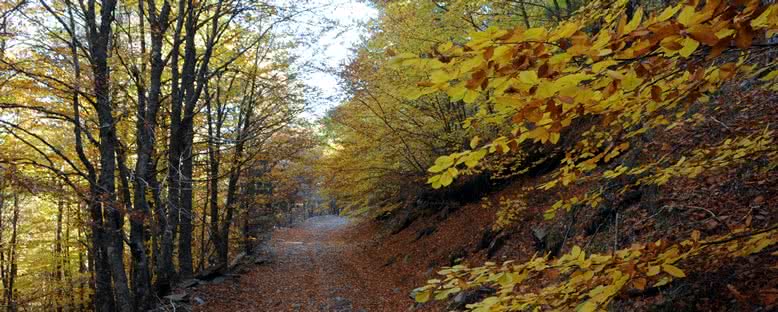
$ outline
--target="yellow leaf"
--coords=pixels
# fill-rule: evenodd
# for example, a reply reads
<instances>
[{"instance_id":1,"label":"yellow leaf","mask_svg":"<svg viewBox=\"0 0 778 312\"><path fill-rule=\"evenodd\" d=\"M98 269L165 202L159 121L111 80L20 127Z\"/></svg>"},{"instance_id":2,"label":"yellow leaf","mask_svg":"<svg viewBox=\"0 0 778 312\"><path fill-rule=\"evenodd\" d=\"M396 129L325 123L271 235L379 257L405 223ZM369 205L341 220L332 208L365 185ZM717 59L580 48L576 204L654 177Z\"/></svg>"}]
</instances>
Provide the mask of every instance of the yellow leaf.
<instances>
[{"instance_id":1,"label":"yellow leaf","mask_svg":"<svg viewBox=\"0 0 778 312\"><path fill-rule=\"evenodd\" d=\"M730 36L736 32L734 31L736 30L732 29L724 28L726 29L722 29L715 33L715 35L718 39L722 39L726 37Z\"/></svg>"},{"instance_id":2,"label":"yellow leaf","mask_svg":"<svg viewBox=\"0 0 778 312\"><path fill-rule=\"evenodd\" d=\"M695 11L695 7L693 6L685 6L681 12L678 17L678 22L682 24L687 27L689 27L694 21Z\"/></svg>"},{"instance_id":3,"label":"yellow leaf","mask_svg":"<svg viewBox=\"0 0 778 312\"><path fill-rule=\"evenodd\" d=\"M606 73L608 76L616 80L622 80L626 77L621 73L613 70L607 70Z\"/></svg>"},{"instance_id":4,"label":"yellow leaf","mask_svg":"<svg viewBox=\"0 0 778 312\"><path fill-rule=\"evenodd\" d=\"M447 94L448 94L452 101L457 101L462 100L465 96L468 89L465 86L465 84L461 83L453 87L451 87L447 90Z\"/></svg>"},{"instance_id":5,"label":"yellow leaf","mask_svg":"<svg viewBox=\"0 0 778 312\"><path fill-rule=\"evenodd\" d=\"M606 60L598 62L592 65L592 71L595 73L599 73L608 67L617 64L617 61L610 59L612 60Z\"/></svg>"},{"instance_id":6,"label":"yellow leaf","mask_svg":"<svg viewBox=\"0 0 778 312\"><path fill-rule=\"evenodd\" d=\"M570 254L572 258L578 258L582 250L579 246L575 245L576 246L573 246L571 251Z\"/></svg>"},{"instance_id":7,"label":"yellow leaf","mask_svg":"<svg viewBox=\"0 0 778 312\"><path fill-rule=\"evenodd\" d=\"M548 140L549 138L549 134L547 130L543 127L537 127L528 133L528 137L531 138L535 139L537 141L544 142Z\"/></svg>"},{"instance_id":8,"label":"yellow leaf","mask_svg":"<svg viewBox=\"0 0 778 312\"><path fill-rule=\"evenodd\" d=\"M476 68L481 66L484 62L484 59L480 56L476 56L468 59L462 62L460 68L462 72L469 72Z\"/></svg>"},{"instance_id":9,"label":"yellow leaf","mask_svg":"<svg viewBox=\"0 0 778 312\"><path fill-rule=\"evenodd\" d=\"M431 290L422 290L424 291L420 291L416 292L415 299L417 302L422 303L429 301L431 293Z\"/></svg>"},{"instance_id":10,"label":"yellow leaf","mask_svg":"<svg viewBox=\"0 0 778 312\"><path fill-rule=\"evenodd\" d=\"M697 49L699 45L699 42L691 38L686 38L681 42L682 48L679 52L680 55L686 58L690 56Z\"/></svg>"},{"instance_id":11,"label":"yellow leaf","mask_svg":"<svg viewBox=\"0 0 778 312\"><path fill-rule=\"evenodd\" d=\"M592 301L593 300L587 300L587 301L579 305L576 309L577 312L595 312L598 306L597 303Z\"/></svg>"},{"instance_id":12,"label":"yellow leaf","mask_svg":"<svg viewBox=\"0 0 778 312\"><path fill-rule=\"evenodd\" d=\"M538 80L537 72L533 71L522 71L519 75L519 80L523 83L527 84L534 85L539 83L539 78Z\"/></svg>"},{"instance_id":13,"label":"yellow leaf","mask_svg":"<svg viewBox=\"0 0 778 312\"><path fill-rule=\"evenodd\" d=\"M439 182L441 186L446 186L450 185L453 181L453 177L450 175L448 171L442 174L440 180L437 182Z\"/></svg>"},{"instance_id":14,"label":"yellow leaf","mask_svg":"<svg viewBox=\"0 0 778 312\"><path fill-rule=\"evenodd\" d=\"M448 82L450 79L451 81L451 76L446 72L442 70L437 70L433 72L432 72L430 76L430 80L434 83L436 84Z\"/></svg>"},{"instance_id":15,"label":"yellow leaf","mask_svg":"<svg viewBox=\"0 0 778 312\"><path fill-rule=\"evenodd\" d=\"M646 275L649 276L654 276L660 273L660 267L658 266L652 266L650 267L649 267L647 272Z\"/></svg>"},{"instance_id":16,"label":"yellow leaf","mask_svg":"<svg viewBox=\"0 0 778 312\"><path fill-rule=\"evenodd\" d=\"M465 165L469 168L473 168L478 165L479 161L486 155L487 151L485 150L478 150L478 151L471 153L468 155L466 160L465 161Z\"/></svg>"},{"instance_id":17,"label":"yellow leaf","mask_svg":"<svg viewBox=\"0 0 778 312\"><path fill-rule=\"evenodd\" d=\"M566 22L556 30L554 34L548 39L551 41L556 41L560 39L568 38L571 36L578 30L579 26L578 24L570 22Z\"/></svg>"},{"instance_id":18,"label":"yellow leaf","mask_svg":"<svg viewBox=\"0 0 778 312\"><path fill-rule=\"evenodd\" d=\"M560 133L556 132L554 132L550 134L550 142L553 144L557 144L560 138Z\"/></svg>"},{"instance_id":19,"label":"yellow leaf","mask_svg":"<svg viewBox=\"0 0 778 312\"><path fill-rule=\"evenodd\" d=\"M776 8L776 6L774 5L770 5L760 16L752 20L751 23L752 28L756 29L765 28L769 26L770 18L770 16Z\"/></svg>"},{"instance_id":20,"label":"yellow leaf","mask_svg":"<svg viewBox=\"0 0 778 312\"><path fill-rule=\"evenodd\" d=\"M454 162L454 159L451 157L447 155L446 155L438 157L435 161L435 165L437 165L441 167L446 168L450 167Z\"/></svg>"},{"instance_id":21,"label":"yellow leaf","mask_svg":"<svg viewBox=\"0 0 778 312\"><path fill-rule=\"evenodd\" d=\"M476 99L480 96L480 93L472 90L466 89L463 99L462 99L465 103L470 104L474 103Z\"/></svg>"},{"instance_id":22,"label":"yellow leaf","mask_svg":"<svg viewBox=\"0 0 778 312\"><path fill-rule=\"evenodd\" d=\"M675 15L683 6L683 4L682 3L673 7L669 7L664 10L658 17L657 20L660 22L665 21L669 19Z\"/></svg>"},{"instance_id":23,"label":"yellow leaf","mask_svg":"<svg viewBox=\"0 0 778 312\"><path fill-rule=\"evenodd\" d=\"M428 172L435 173L441 172L442 171L446 169L447 168L439 165L434 165L428 169Z\"/></svg>"},{"instance_id":24,"label":"yellow leaf","mask_svg":"<svg viewBox=\"0 0 778 312\"><path fill-rule=\"evenodd\" d=\"M477 136L476 136L471 139L470 144L471 149L475 149L478 145L480 141L480 138Z\"/></svg>"},{"instance_id":25,"label":"yellow leaf","mask_svg":"<svg viewBox=\"0 0 778 312\"><path fill-rule=\"evenodd\" d=\"M662 267L663 270L672 276L678 278L682 278L686 276L682 270L670 264L663 264Z\"/></svg>"},{"instance_id":26,"label":"yellow leaf","mask_svg":"<svg viewBox=\"0 0 778 312\"><path fill-rule=\"evenodd\" d=\"M625 26L624 31L625 34L630 33L635 30L639 26L641 21L642 21L643 12L643 8L639 7L635 12L631 21Z\"/></svg>"},{"instance_id":27,"label":"yellow leaf","mask_svg":"<svg viewBox=\"0 0 778 312\"><path fill-rule=\"evenodd\" d=\"M545 28L541 27L536 27L538 28L531 28L527 30L523 33L523 40L526 41L541 41L544 39L545 35Z\"/></svg>"},{"instance_id":28,"label":"yellow leaf","mask_svg":"<svg viewBox=\"0 0 778 312\"><path fill-rule=\"evenodd\" d=\"M778 70L773 70L760 79L760 80L764 81L768 81L773 79L777 77L778 77Z\"/></svg>"},{"instance_id":29,"label":"yellow leaf","mask_svg":"<svg viewBox=\"0 0 778 312\"><path fill-rule=\"evenodd\" d=\"M653 287L657 287L665 285L672 281L672 279L668 277L664 276L666 277L662 277L658 282L653 285Z\"/></svg>"}]
</instances>

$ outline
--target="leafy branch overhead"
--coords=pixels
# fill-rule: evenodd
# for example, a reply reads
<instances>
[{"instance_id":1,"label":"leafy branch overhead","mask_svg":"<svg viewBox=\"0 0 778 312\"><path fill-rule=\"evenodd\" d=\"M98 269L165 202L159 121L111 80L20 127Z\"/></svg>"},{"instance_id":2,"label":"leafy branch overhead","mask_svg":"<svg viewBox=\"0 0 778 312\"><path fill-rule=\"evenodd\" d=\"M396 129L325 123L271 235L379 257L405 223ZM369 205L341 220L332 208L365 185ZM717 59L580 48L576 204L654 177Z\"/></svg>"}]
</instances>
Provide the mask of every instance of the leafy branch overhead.
<instances>
[{"instance_id":1,"label":"leafy branch overhead","mask_svg":"<svg viewBox=\"0 0 778 312\"><path fill-rule=\"evenodd\" d=\"M539 146L558 146L563 156L560 167L534 189L539 192L582 185L606 185L614 180L629 181L613 191L619 195L642 186L665 185L671 178L692 178L756 160L764 160L762 169L769 170L778 162L774 125L764 124L757 131L723 138L716 144L695 149L674 159L670 157L620 164L612 162L655 134L706 119L706 115L694 114L696 105L721 105L712 101L727 83L751 79L751 88L778 92L778 68L769 39L778 35L778 5L754 1L686 1L652 12L631 8L628 0L607 3L596 1L584 7L575 16L550 28L496 27L469 33L464 43L446 42L421 57L409 52L393 56L391 66L426 77L404 89L403 96L410 101L443 94L452 101L468 104L477 112L462 123L465 129L502 129L488 140L473 136L468 149L439 157L428 170L428 183L435 189L451 185L457 178L490 165L490 160L528 154ZM578 245L561 258L535 257L525 262L487 263L480 267L454 266L438 272L444 279L434 279L415 291L416 301L443 300L454 294L485 285L496 287L497 293L467 307L475 311L531 310L546 306L556 310L603 311L613 297L629 289L643 291L687 276L677 263L698 257L746 257L778 242L778 233L773 230L735 239L745 229L701 242L699 231L692 233L692 239L673 246L659 241L618 250L613 254L593 254L588 258ZM601 186L579 195L561 198L544 212L545 219L554 219L560 210L569 211L575 207L599 208L605 194ZM544 285L523 285L524 281L542 278Z\"/></svg>"},{"instance_id":2,"label":"leafy branch overhead","mask_svg":"<svg viewBox=\"0 0 778 312\"><path fill-rule=\"evenodd\" d=\"M429 79L407 88L404 95L410 100L444 91L452 100L477 105L479 111L464 123L465 127L507 123L511 124L510 135L501 136L479 147L477 138L471 143L473 150L440 157L429 171L434 174L429 182L435 188L449 185L458 172L456 168L462 164L471 169L488 153L518 151L524 142L558 144L564 130L585 116L598 116L604 119L599 131L607 127L616 140L627 140L654 128L670 125L679 119L684 106L695 101L708 102L710 95L738 73L761 78L761 88L778 91L777 72L773 63L758 67L745 61L769 50L751 43L757 38L769 38L778 33L778 10L774 5L762 6L759 1L750 1L742 8L719 1L708 1L698 10L696 3L680 3L644 18L644 12L639 8L630 20L624 12L627 1L619 1L608 15L564 22L550 30L542 27L527 29L519 27L507 30L494 27L470 34L470 41L460 47L449 42L436 47L437 58L421 58L407 52L392 59L394 65L410 71L429 72ZM582 173L591 171L600 159L608 162L630 146L625 142L597 155L579 151L568 156L567 161L588 158L585 163L570 164L561 180L565 186ZM600 7L601 3L595 2L582 10ZM590 28L599 28L598 32L591 34Z\"/></svg>"}]
</instances>

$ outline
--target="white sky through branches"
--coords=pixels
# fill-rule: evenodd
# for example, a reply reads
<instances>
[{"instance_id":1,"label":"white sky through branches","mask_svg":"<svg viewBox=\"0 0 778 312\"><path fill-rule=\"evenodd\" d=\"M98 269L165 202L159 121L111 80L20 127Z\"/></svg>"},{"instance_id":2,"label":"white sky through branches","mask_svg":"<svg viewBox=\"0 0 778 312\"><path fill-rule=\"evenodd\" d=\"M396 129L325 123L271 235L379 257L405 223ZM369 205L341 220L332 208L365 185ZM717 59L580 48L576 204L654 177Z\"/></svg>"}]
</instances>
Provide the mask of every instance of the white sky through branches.
<instances>
[{"instance_id":1,"label":"white sky through branches","mask_svg":"<svg viewBox=\"0 0 778 312\"><path fill-rule=\"evenodd\" d=\"M303 70L302 78L306 85L321 90L321 95L309 97L310 111L304 115L309 119L315 119L323 116L327 110L340 103L346 96L338 84L338 78L334 72L341 65L348 61L354 53L354 48L361 41L361 37L366 33L365 24L377 16L378 12L365 1L355 0L311 0L310 7L314 8L311 14L300 20L302 29L319 27L323 24L328 24L333 27L326 27L324 32L314 30L315 38L309 38L311 41L309 46L301 46L296 53L300 58L299 62L308 63L307 70Z\"/></svg>"}]
</instances>

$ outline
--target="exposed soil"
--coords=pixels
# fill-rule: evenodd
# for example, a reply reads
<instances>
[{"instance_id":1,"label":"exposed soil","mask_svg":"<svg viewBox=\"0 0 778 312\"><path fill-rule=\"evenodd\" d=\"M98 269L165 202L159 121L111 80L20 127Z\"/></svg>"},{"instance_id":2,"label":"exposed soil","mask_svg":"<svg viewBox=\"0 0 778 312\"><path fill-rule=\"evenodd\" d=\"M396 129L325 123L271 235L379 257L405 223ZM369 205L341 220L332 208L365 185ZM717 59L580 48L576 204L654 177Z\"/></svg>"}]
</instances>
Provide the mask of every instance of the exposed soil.
<instances>
[{"instance_id":1,"label":"exposed soil","mask_svg":"<svg viewBox=\"0 0 778 312\"><path fill-rule=\"evenodd\" d=\"M233 279L217 284L212 284L196 292L206 303L195 307L194 311L336 311L340 312L361 311L405 311L413 304L406 293L400 295L400 288L386 286L382 276L371 269L370 260L358 252L365 239L349 235L354 226L346 219L334 216L313 217L298 227L277 229L272 240L275 256L272 263L253 267L247 272Z\"/></svg>"}]
</instances>

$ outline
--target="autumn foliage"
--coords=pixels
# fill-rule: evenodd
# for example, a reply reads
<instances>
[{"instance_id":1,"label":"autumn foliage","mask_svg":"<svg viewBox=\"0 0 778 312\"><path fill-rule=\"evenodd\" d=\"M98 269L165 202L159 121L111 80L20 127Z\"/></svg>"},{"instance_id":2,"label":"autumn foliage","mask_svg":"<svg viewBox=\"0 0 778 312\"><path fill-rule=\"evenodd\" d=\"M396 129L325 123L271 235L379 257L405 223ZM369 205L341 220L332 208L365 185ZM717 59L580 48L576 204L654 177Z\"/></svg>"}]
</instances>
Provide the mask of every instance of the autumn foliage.
<instances>
[{"instance_id":1,"label":"autumn foliage","mask_svg":"<svg viewBox=\"0 0 778 312\"><path fill-rule=\"evenodd\" d=\"M478 106L477 113L465 121L466 127L507 127L507 131L485 141L475 136L469 145L471 149L439 157L429 171L432 175L427 182L434 188L449 186L455 178L474 172L488 155L525 153L532 144L561 145L562 164L532 192L551 192L576 185L601 185L620 178L629 181L610 191L620 195L640 187L665 184L673 178L689 178L758 160L770 171L778 160L773 131L770 124L753 124L752 132L724 138L714 145L690 149L673 159L665 157L654 161L613 162L643 139L707 117L694 112L699 105L717 105L710 100L731 80L752 79L752 87L775 92L777 88L774 54L766 40L778 33L778 7L755 1L726 2L722 1L687 1L650 13L640 8L627 15L627 1L607 4L596 2L580 9L588 13L551 27L501 29L497 27L471 33L466 44L443 43L434 49L434 58L420 58L411 52L398 55L392 60L396 66L419 72L429 72L428 79L407 88L404 95L410 100L443 92L452 100ZM480 267L455 266L441 270L442 279L434 279L415 293L418 302L441 298L480 285L496 285L497 294L467 307L476 311L494 311L548 308L563 310L593 311L606 309L612 298L631 288L639 291L664 285L686 275L676 262L695 257L737 258L759 252L778 241L774 224L763 230L740 228L728 234L701 240L699 231L675 246L664 241L637 245L608 254L585 254L578 245L557 260L539 256L524 262L489 263ZM544 212L546 220L582 204L589 210L601 206L604 189L596 186L582 195L561 198ZM525 281L537 279L538 275L551 275L548 283L521 286Z\"/></svg>"}]
</instances>

